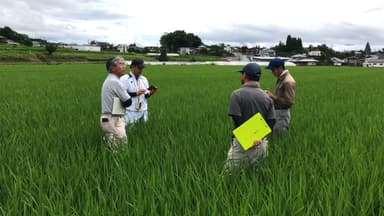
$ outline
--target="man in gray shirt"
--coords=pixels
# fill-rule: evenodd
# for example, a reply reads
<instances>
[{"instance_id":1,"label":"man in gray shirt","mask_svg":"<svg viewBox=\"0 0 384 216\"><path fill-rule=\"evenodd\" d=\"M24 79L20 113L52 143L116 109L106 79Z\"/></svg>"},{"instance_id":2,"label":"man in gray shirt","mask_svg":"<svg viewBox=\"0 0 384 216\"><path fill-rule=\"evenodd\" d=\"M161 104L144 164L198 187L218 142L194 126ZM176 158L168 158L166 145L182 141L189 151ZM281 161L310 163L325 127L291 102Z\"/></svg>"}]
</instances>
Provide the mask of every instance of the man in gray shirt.
<instances>
[{"instance_id":1,"label":"man in gray shirt","mask_svg":"<svg viewBox=\"0 0 384 216\"><path fill-rule=\"evenodd\" d=\"M272 99L260 88L259 82L261 75L261 69L259 65L255 63L249 63L237 72L241 72L241 82L244 86L232 92L229 108L228 115L232 117L234 124L234 128L238 127L250 118L257 113L261 114L268 124L271 129L275 122L275 112ZM254 141L254 146L247 150L244 150L237 139L233 136L231 148L228 153L227 161L224 169L229 173L235 168L239 168L245 165L251 165L267 156L267 139L257 140Z\"/></svg>"},{"instance_id":2,"label":"man in gray shirt","mask_svg":"<svg viewBox=\"0 0 384 216\"><path fill-rule=\"evenodd\" d=\"M118 98L123 106L126 107L130 106L132 103L131 97L128 94L124 89L119 79L123 75L125 74L125 60L121 57L117 56L109 59L106 63L106 67L109 73L103 84L101 93L101 97L102 113L100 119L101 128L104 133L106 140L110 148L116 147L118 143L123 142L127 142L127 138L125 129L125 125L124 114L116 114L112 112L113 110L114 98Z\"/></svg>"}]
</instances>

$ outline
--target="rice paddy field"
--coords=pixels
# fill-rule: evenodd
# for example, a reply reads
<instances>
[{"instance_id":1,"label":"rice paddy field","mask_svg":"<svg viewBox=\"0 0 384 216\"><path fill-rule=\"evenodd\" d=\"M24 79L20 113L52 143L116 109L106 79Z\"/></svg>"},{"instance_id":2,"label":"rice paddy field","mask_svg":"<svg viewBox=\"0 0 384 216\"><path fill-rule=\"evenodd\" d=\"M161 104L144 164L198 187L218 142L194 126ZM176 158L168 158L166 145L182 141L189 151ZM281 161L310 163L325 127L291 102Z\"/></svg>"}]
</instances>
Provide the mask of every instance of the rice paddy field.
<instances>
[{"instance_id":1,"label":"rice paddy field","mask_svg":"<svg viewBox=\"0 0 384 216\"><path fill-rule=\"evenodd\" d=\"M149 99L150 115L147 124L141 123L127 129L129 142L116 153L109 151L102 139L99 118L101 110L100 99L101 86L107 74L103 64L67 64L55 65L34 64L0 65L0 215L384 215L384 115L384 94L383 90L384 68L338 67L293 67L289 69L297 81L297 100L291 111L292 117L289 134L283 137L269 137L269 156L260 166L251 168L232 176L222 175L224 165L231 140L232 121L227 115L230 93L240 86L240 75L232 71L241 67L208 65L192 66L149 66L143 71L151 83L159 87L157 94ZM275 79L268 70L264 70L260 85L266 89L274 89Z\"/></svg>"}]
</instances>

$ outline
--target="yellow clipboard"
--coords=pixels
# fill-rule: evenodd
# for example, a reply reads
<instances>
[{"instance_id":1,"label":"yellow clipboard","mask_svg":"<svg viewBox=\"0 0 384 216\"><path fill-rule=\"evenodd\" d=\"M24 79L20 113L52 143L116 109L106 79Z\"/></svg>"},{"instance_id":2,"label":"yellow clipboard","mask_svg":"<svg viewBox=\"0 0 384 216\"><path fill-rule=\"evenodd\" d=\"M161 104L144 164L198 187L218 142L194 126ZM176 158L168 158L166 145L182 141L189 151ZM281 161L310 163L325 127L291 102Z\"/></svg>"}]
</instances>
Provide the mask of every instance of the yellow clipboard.
<instances>
[{"instance_id":1,"label":"yellow clipboard","mask_svg":"<svg viewBox=\"0 0 384 216\"><path fill-rule=\"evenodd\" d=\"M272 131L260 113L257 113L241 125L235 129L234 128L233 133L243 148L244 150L248 150L249 148L253 146L253 142L256 140L259 140L263 138L267 135Z\"/></svg>"}]
</instances>

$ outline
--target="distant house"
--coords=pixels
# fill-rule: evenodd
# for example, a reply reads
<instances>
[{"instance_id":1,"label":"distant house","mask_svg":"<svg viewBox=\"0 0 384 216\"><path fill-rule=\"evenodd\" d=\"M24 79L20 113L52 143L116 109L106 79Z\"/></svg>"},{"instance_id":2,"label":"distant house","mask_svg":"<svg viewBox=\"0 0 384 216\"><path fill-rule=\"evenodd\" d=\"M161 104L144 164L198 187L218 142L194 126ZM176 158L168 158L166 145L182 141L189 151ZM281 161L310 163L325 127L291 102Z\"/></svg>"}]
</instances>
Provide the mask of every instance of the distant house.
<instances>
[{"instance_id":1,"label":"distant house","mask_svg":"<svg viewBox=\"0 0 384 216\"><path fill-rule=\"evenodd\" d=\"M384 67L384 59L380 59L376 58L377 59L367 59L363 62L362 66L365 67Z\"/></svg>"},{"instance_id":2,"label":"distant house","mask_svg":"<svg viewBox=\"0 0 384 216\"><path fill-rule=\"evenodd\" d=\"M0 35L0 44L7 44L7 40L9 40L5 37Z\"/></svg>"},{"instance_id":3,"label":"distant house","mask_svg":"<svg viewBox=\"0 0 384 216\"><path fill-rule=\"evenodd\" d=\"M312 66L317 65L317 64L319 61L315 59L311 58L308 58L306 54L298 54L291 56L291 58L287 61L294 63L299 66Z\"/></svg>"},{"instance_id":4,"label":"distant house","mask_svg":"<svg viewBox=\"0 0 384 216\"><path fill-rule=\"evenodd\" d=\"M354 57L350 57L345 59L345 63L346 65L355 66L362 66L362 65L364 61L365 60L356 56L352 56Z\"/></svg>"},{"instance_id":5,"label":"distant house","mask_svg":"<svg viewBox=\"0 0 384 216\"><path fill-rule=\"evenodd\" d=\"M224 45L224 51L230 54L233 54L233 49L230 45L226 45L225 47Z\"/></svg>"},{"instance_id":6,"label":"distant house","mask_svg":"<svg viewBox=\"0 0 384 216\"><path fill-rule=\"evenodd\" d=\"M321 55L321 51L315 50L314 51L310 51L308 52L308 56L315 57L320 57Z\"/></svg>"},{"instance_id":7,"label":"distant house","mask_svg":"<svg viewBox=\"0 0 384 216\"><path fill-rule=\"evenodd\" d=\"M295 60L299 59L303 59L308 57L307 56L306 54L294 54L296 55L292 55L291 58L292 59L297 59Z\"/></svg>"},{"instance_id":8,"label":"distant house","mask_svg":"<svg viewBox=\"0 0 384 216\"><path fill-rule=\"evenodd\" d=\"M272 49L265 48L265 49L260 50L259 55L262 56L268 57L272 57L276 56L276 52Z\"/></svg>"},{"instance_id":9,"label":"distant house","mask_svg":"<svg viewBox=\"0 0 384 216\"><path fill-rule=\"evenodd\" d=\"M148 52L155 53L159 53L160 51L160 47L156 46L146 46L148 47L144 47L144 51L145 50Z\"/></svg>"},{"instance_id":10,"label":"distant house","mask_svg":"<svg viewBox=\"0 0 384 216\"><path fill-rule=\"evenodd\" d=\"M144 47L141 45L137 43L132 43L134 44L130 44L128 47L128 51L126 52L133 52L142 53L144 51Z\"/></svg>"},{"instance_id":11,"label":"distant house","mask_svg":"<svg viewBox=\"0 0 384 216\"><path fill-rule=\"evenodd\" d=\"M272 59L276 58L277 57L269 56L253 56L251 60L251 62L256 62L260 65L265 66L267 66ZM285 66L296 66L296 64L292 62L288 62L289 58L285 57L278 57L283 60L284 60L285 64ZM241 59L240 60L241 62Z\"/></svg>"},{"instance_id":12,"label":"distant house","mask_svg":"<svg viewBox=\"0 0 384 216\"><path fill-rule=\"evenodd\" d=\"M147 53L146 55L150 57L153 57L160 56L160 53ZM167 53L167 56L170 57L176 57L180 56L179 53Z\"/></svg>"},{"instance_id":13,"label":"distant house","mask_svg":"<svg viewBox=\"0 0 384 216\"><path fill-rule=\"evenodd\" d=\"M12 45L19 45L21 44L12 40L8 39L7 42L7 44Z\"/></svg>"},{"instance_id":14,"label":"distant house","mask_svg":"<svg viewBox=\"0 0 384 216\"><path fill-rule=\"evenodd\" d=\"M317 65L317 64L319 61L315 59L309 58L305 59L291 59L288 61L297 64L295 65L302 66L313 66Z\"/></svg>"},{"instance_id":15,"label":"distant house","mask_svg":"<svg viewBox=\"0 0 384 216\"><path fill-rule=\"evenodd\" d=\"M15 45L20 45L20 43L14 41L7 38L3 36L0 36L0 43L4 44Z\"/></svg>"},{"instance_id":16,"label":"distant house","mask_svg":"<svg viewBox=\"0 0 384 216\"><path fill-rule=\"evenodd\" d=\"M248 48L246 47L244 48L243 46L243 54L246 54L251 56L255 56L259 54L261 50L261 48L257 46L255 47Z\"/></svg>"},{"instance_id":17,"label":"distant house","mask_svg":"<svg viewBox=\"0 0 384 216\"><path fill-rule=\"evenodd\" d=\"M182 55L188 55L192 53L193 49L194 48L188 47L180 47L179 50L179 54Z\"/></svg>"},{"instance_id":18,"label":"distant house","mask_svg":"<svg viewBox=\"0 0 384 216\"><path fill-rule=\"evenodd\" d=\"M36 47L40 47L48 43L46 42L48 41L41 39L31 39L32 43L32 46Z\"/></svg>"},{"instance_id":19,"label":"distant house","mask_svg":"<svg viewBox=\"0 0 384 216\"><path fill-rule=\"evenodd\" d=\"M125 44L120 44L117 46L117 50L118 49L120 53L128 53L129 51L129 45Z\"/></svg>"},{"instance_id":20,"label":"distant house","mask_svg":"<svg viewBox=\"0 0 384 216\"><path fill-rule=\"evenodd\" d=\"M72 46L78 46L75 44L70 44L72 45L60 42L56 44L58 45L57 46L61 48L72 48Z\"/></svg>"},{"instance_id":21,"label":"distant house","mask_svg":"<svg viewBox=\"0 0 384 216\"><path fill-rule=\"evenodd\" d=\"M338 57L332 57L330 60L332 61L334 66L343 66L341 65L345 64L345 60L337 58Z\"/></svg>"},{"instance_id":22,"label":"distant house","mask_svg":"<svg viewBox=\"0 0 384 216\"><path fill-rule=\"evenodd\" d=\"M40 47L43 45L38 41L32 41L32 46L35 47Z\"/></svg>"},{"instance_id":23,"label":"distant house","mask_svg":"<svg viewBox=\"0 0 384 216\"><path fill-rule=\"evenodd\" d=\"M74 45L70 47L72 48L79 51L86 51L97 52L101 52L101 47L92 45Z\"/></svg>"}]
</instances>

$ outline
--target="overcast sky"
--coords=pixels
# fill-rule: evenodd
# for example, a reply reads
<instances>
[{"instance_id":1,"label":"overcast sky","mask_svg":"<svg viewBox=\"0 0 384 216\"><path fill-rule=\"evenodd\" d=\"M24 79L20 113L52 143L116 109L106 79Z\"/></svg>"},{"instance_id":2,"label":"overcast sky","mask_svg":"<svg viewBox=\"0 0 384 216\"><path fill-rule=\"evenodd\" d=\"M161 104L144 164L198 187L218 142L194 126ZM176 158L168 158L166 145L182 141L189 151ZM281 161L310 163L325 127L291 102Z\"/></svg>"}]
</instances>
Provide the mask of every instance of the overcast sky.
<instances>
[{"instance_id":1,"label":"overcast sky","mask_svg":"<svg viewBox=\"0 0 384 216\"><path fill-rule=\"evenodd\" d=\"M255 45L268 46L276 45L280 41L284 42L288 34L297 37L301 37L305 46L311 44L315 45L324 43L338 50L363 49L368 40L373 50L384 49L384 0L366 0L362 1L344 0L319 0L315 1L281 0L266 1L248 0L215 1L209 0L139 0L135 1L125 0L0 0L0 26L9 26L19 32L25 33L34 38L42 38L50 41L85 44L92 40L105 41L116 44L129 44L135 42L144 46L159 45L159 39L164 32L171 32L175 30L183 30L199 35L205 44L222 43L251 46Z\"/></svg>"}]
</instances>

